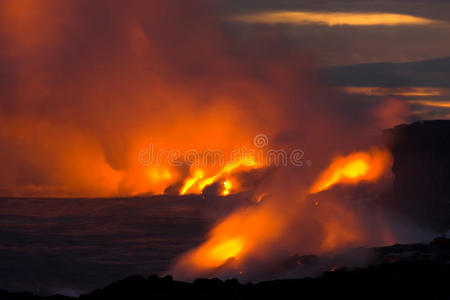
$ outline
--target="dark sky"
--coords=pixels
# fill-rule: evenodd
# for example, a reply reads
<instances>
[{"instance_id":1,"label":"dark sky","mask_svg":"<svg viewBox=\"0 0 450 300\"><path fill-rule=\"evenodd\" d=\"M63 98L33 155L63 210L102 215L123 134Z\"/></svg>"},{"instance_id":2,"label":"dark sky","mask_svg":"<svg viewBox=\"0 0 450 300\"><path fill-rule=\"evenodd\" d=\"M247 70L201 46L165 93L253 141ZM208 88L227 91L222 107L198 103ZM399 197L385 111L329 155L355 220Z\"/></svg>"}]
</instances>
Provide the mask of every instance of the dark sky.
<instances>
[{"instance_id":1,"label":"dark sky","mask_svg":"<svg viewBox=\"0 0 450 300\"><path fill-rule=\"evenodd\" d=\"M308 54L312 61L324 69L332 84L342 88L358 101L377 101L388 98L393 98L407 102L415 119L447 119L450 115L450 85L448 81L450 74L450 1L400 0L395 1L375 0L312 0L265 0L257 1L247 0L245 1L222 1L221 10L224 18L237 34L249 39L264 35L275 36L285 43L293 45ZM339 66L357 65L349 68ZM348 87L367 87L357 89ZM383 63L394 63L389 66Z\"/></svg>"},{"instance_id":2,"label":"dark sky","mask_svg":"<svg viewBox=\"0 0 450 300\"><path fill-rule=\"evenodd\" d=\"M368 0L360 1L286 0L275 1L271 0L254 1L250 0L242 1L222 1L224 16L246 15L264 12L289 11L300 12L335 12L356 14L361 13L385 13L412 16L438 22L433 22L429 24L412 24L360 26L356 24L329 26L325 24L311 23L298 25L286 23L282 24L242 24L236 25L237 31L250 37L254 34L263 31L276 31L285 39L300 45L315 54L318 61L324 65L333 65L352 64L387 61L398 62L421 60L450 56L450 5L450 1L428 1L420 0L390 1ZM384 23L382 18L379 23Z\"/></svg>"}]
</instances>

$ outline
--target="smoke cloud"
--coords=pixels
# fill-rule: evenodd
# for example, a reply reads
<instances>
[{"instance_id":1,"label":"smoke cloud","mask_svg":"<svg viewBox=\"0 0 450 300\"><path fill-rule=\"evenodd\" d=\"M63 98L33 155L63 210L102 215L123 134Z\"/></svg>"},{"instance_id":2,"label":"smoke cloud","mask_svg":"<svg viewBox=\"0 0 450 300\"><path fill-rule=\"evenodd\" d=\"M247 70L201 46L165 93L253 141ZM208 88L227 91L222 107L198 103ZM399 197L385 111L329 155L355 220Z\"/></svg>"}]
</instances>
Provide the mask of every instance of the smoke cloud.
<instances>
[{"instance_id":1,"label":"smoke cloud","mask_svg":"<svg viewBox=\"0 0 450 300\"><path fill-rule=\"evenodd\" d=\"M232 33L214 11L213 2L175 1L169 4L157 1L58 1L5 0L1 2L0 53L2 85L0 138L2 146L0 154L5 165L0 172L0 184L3 195L82 196L107 196L158 193L181 180L186 174L167 165L171 176L155 181L148 178L148 168L141 166L135 157L152 142L157 149L198 149L220 149L226 152L250 143L253 136L259 133L269 135L273 146L301 147L318 166L328 154L358 144L371 118L356 107L347 107L334 92L320 83L310 60L290 45L269 35L250 43ZM343 118L350 108L354 113L354 118ZM360 131L351 130L357 123ZM167 171L158 168L156 174Z\"/></svg>"}]
</instances>

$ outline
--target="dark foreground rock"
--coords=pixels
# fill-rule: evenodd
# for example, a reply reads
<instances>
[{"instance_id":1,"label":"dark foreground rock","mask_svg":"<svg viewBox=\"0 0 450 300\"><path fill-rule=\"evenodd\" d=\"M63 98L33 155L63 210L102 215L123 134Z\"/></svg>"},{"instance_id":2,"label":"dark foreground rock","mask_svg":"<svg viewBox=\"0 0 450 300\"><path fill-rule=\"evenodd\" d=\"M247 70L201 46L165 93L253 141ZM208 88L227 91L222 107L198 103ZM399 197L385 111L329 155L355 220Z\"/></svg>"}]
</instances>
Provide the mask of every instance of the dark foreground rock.
<instances>
[{"instance_id":1,"label":"dark foreground rock","mask_svg":"<svg viewBox=\"0 0 450 300\"><path fill-rule=\"evenodd\" d=\"M430 262L403 262L379 265L351 271L340 270L325 273L322 278L314 279L300 279L269 281L256 284L240 284L237 280L199 279L192 283L187 283L175 281L170 277L161 278L154 276L147 278L137 276L128 278L86 295L82 295L79 299L87 300L94 299L248 299L379 299L391 298L396 299L450 299L450 265ZM72 299L67 297L60 297L41 298L28 294L17 294L0 292L0 299Z\"/></svg>"},{"instance_id":2,"label":"dark foreground rock","mask_svg":"<svg viewBox=\"0 0 450 300\"><path fill-rule=\"evenodd\" d=\"M324 273L322 277L312 278L278 280L256 283L241 284L235 279L223 281L219 279L198 279L191 283L175 281L170 275L163 278L154 275L147 278L140 276L129 277L86 295L82 295L77 299L84 300L113 299L264 299L383 299L450 299L450 239L438 238L427 244L397 245L372 249L377 253L376 265L349 270L342 268ZM0 291L0 299L29 299L40 300L44 299L61 300L68 300L73 298L60 296L44 297L35 296L29 293L9 293L5 291ZM313 264L320 258L315 258Z\"/></svg>"},{"instance_id":3,"label":"dark foreground rock","mask_svg":"<svg viewBox=\"0 0 450 300\"><path fill-rule=\"evenodd\" d=\"M395 176L394 185L394 198L388 202L394 209L402 213L424 227L444 233L450 229L450 121L444 120L422 121L407 125L400 125L384 131L388 145L394 157L394 162L392 170Z\"/></svg>"}]
</instances>

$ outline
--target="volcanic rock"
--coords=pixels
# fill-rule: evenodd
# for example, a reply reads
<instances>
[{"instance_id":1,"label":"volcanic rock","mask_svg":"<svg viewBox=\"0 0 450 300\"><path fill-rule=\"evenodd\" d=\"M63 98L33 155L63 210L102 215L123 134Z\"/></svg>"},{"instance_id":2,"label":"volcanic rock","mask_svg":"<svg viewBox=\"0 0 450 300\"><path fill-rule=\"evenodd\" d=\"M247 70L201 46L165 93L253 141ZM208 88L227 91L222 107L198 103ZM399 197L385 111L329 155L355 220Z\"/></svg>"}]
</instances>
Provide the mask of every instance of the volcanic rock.
<instances>
[{"instance_id":1,"label":"volcanic rock","mask_svg":"<svg viewBox=\"0 0 450 300\"><path fill-rule=\"evenodd\" d=\"M322 277L314 278L276 280L257 283L240 284L236 279L224 281L216 278L212 279L198 279L191 283L175 281L170 275L163 278L153 275L147 278L140 276L132 276L85 295L80 296L79 300L118 299L264 299L291 299L296 296L306 299L390 299L414 299L418 297L426 299L450 299L449 287L450 283L450 240L442 237L434 240L429 244L396 245L372 249L378 254L376 264L365 268L348 269L341 268L325 273ZM17 300L21 299L34 300L53 299L69 300L74 298L60 296L40 297L27 293L10 293L0 290L0 299Z\"/></svg>"},{"instance_id":2,"label":"volcanic rock","mask_svg":"<svg viewBox=\"0 0 450 300\"><path fill-rule=\"evenodd\" d=\"M450 121L422 121L407 125L400 125L384 131L388 146L393 154L394 162L392 170L395 176L393 192L394 198L390 204L393 208L425 227L444 233L450 229Z\"/></svg>"}]
</instances>

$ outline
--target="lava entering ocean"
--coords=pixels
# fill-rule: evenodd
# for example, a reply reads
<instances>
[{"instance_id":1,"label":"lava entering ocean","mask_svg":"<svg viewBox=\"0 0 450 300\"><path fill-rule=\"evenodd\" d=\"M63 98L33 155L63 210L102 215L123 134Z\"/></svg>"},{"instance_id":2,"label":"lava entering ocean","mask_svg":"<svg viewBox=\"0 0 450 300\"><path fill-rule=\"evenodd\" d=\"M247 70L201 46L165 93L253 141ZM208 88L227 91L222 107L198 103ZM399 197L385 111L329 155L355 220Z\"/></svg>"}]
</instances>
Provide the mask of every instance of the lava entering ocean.
<instances>
[{"instance_id":1,"label":"lava entering ocean","mask_svg":"<svg viewBox=\"0 0 450 300\"><path fill-rule=\"evenodd\" d=\"M362 181L374 181L384 174L390 164L391 156L388 150L373 149L371 152L357 152L345 157L336 157L331 164L319 177L309 190L310 193L317 193L327 189L336 184L343 183L356 183Z\"/></svg>"},{"instance_id":2,"label":"lava entering ocean","mask_svg":"<svg viewBox=\"0 0 450 300\"><path fill-rule=\"evenodd\" d=\"M230 194L231 190L237 191L237 185L232 183L232 176L235 171L251 168L258 168L259 165L253 157L243 157L237 161L226 165L217 173L209 177L205 177L205 171L201 169L197 169L193 171L193 175L189 177L185 180L181 189L180 190L180 195L183 195L191 191L198 193L201 193L204 189L206 187L216 182L221 179L223 179L223 186L222 195L226 195Z\"/></svg>"},{"instance_id":3,"label":"lava entering ocean","mask_svg":"<svg viewBox=\"0 0 450 300\"><path fill-rule=\"evenodd\" d=\"M195 276L213 276L232 270L237 274L243 274L247 260L265 256L271 252L271 247L276 247L277 243L282 243L283 233L292 221L285 207L274 206L273 201L267 204L258 202L256 206L239 208L210 231L208 240L197 248L183 255L172 270L176 275L184 277L188 274L195 274ZM362 181L375 182L386 174L391 164L391 156L387 150L375 149L365 152L356 152L344 157L340 156L335 158L328 167L318 177L310 187L309 194L318 193L338 184L356 184ZM325 252L339 249L349 244L364 244L365 234L353 211L334 204L332 214L324 214L321 219L324 235L316 252ZM297 205L293 209L300 209L301 205ZM311 218L307 214L302 218ZM307 201L305 197L301 202ZM314 229L304 229L314 231Z\"/></svg>"},{"instance_id":4,"label":"lava entering ocean","mask_svg":"<svg viewBox=\"0 0 450 300\"><path fill-rule=\"evenodd\" d=\"M393 112L404 113L396 106L356 105L324 82L310 57L303 54L299 47L283 41L272 31L250 40L234 31L209 1L178 0L118 1L3 0L0 5L0 39L2 46L0 61L9 70L2 75L0 96L6 99L0 108L0 157L4 164L0 171L0 192L9 196L84 197L109 197L166 194L201 194L210 186L218 187L212 201L225 200L244 190L254 200L244 203L212 229L209 237L202 245L180 257L171 271L177 276L186 277L233 269L248 275L254 262L268 262L280 252L328 251L352 244L376 243L383 239L373 234L366 236L360 212L351 205L327 193L333 185L375 181L385 174L390 161L384 149L360 152L337 158L327 167L330 158L339 153L349 153L381 144L379 140L367 138L381 129L378 125L393 117ZM252 138L263 133L270 138L270 143L252 143ZM330 200L311 203L308 198L320 195ZM248 150L263 154L265 161L247 154ZM267 172L270 176L262 176L258 171ZM236 156L235 149L244 150ZM198 156L206 159L199 163Z\"/></svg>"}]
</instances>

